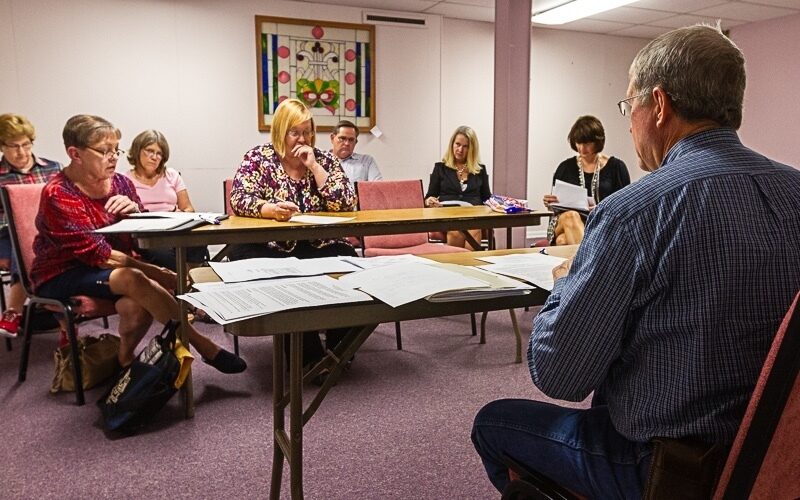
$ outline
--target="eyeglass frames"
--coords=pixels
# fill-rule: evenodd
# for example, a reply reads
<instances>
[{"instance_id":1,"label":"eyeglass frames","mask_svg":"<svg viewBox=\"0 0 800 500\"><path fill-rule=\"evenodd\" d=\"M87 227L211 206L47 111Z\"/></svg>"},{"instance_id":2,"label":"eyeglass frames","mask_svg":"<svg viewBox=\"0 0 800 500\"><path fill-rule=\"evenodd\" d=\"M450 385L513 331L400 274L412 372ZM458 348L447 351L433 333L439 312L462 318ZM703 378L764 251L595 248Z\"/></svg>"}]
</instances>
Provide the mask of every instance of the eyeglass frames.
<instances>
[{"instance_id":1,"label":"eyeglass frames","mask_svg":"<svg viewBox=\"0 0 800 500\"><path fill-rule=\"evenodd\" d=\"M109 160L115 159L125 153L125 150L119 149L105 151L94 148L90 146L84 147L93 151L101 155L105 160Z\"/></svg>"},{"instance_id":2,"label":"eyeglass frames","mask_svg":"<svg viewBox=\"0 0 800 500\"><path fill-rule=\"evenodd\" d=\"M619 110L622 115L628 117L631 115L632 107L631 100L644 96L648 94L648 92L644 92L637 95L620 100L617 104Z\"/></svg>"},{"instance_id":3,"label":"eyeglass frames","mask_svg":"<svg viewBox=\"0 0 800 500\"><path fill-rule=\"evenodd\" d=\"M28 142L21 144L13 144L3 143L3 146L10 149L13 149L21 151L26 151L26 152L31 150L33 146L32 142L28 141Z\"/></svg>"}]
</instances>

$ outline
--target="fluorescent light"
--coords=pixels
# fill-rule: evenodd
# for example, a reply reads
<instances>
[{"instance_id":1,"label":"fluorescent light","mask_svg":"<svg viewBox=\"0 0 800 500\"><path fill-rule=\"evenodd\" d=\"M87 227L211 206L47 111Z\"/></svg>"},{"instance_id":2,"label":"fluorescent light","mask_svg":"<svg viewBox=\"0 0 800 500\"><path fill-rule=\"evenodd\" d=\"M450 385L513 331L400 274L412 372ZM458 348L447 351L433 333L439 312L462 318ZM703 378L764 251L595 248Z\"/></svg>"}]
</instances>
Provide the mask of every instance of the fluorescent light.
<instances>
[{"instance_id":1,"label":"fluorescent light","mask_svg":"<svg viewBox=\"0 0 800 500\"><path fill-rule=\"evenodd\" d=\"M539 24L563 24L622 6L633 3L638 0L571 0L566 3L550 9L537 13L532 16L532 22Z\"/></svg>"}]
</instances>

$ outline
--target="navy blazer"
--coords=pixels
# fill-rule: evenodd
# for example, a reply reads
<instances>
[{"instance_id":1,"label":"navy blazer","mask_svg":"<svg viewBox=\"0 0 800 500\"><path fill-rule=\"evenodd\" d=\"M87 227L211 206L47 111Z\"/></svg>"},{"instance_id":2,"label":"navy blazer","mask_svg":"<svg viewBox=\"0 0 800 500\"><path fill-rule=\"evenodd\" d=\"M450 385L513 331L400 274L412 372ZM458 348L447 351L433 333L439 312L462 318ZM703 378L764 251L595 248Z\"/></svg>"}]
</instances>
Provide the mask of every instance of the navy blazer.
<instances>
[{"instance_id":1,"label":"navy blazer","mask_svg":"<svg viewBox=\"0 0 800 500\"><path fill-rule=\"evenodd\" d=\"M482 205L491 195L488 175L484 165L480 165L481 171L477 174L469 174L467 179L466 188L462 191L456 170L448 167L441 162L437 162L430 176L429 188L424 198L436 197L441 201L459 200L475 205Z\"/></svg>"}]
</instances>

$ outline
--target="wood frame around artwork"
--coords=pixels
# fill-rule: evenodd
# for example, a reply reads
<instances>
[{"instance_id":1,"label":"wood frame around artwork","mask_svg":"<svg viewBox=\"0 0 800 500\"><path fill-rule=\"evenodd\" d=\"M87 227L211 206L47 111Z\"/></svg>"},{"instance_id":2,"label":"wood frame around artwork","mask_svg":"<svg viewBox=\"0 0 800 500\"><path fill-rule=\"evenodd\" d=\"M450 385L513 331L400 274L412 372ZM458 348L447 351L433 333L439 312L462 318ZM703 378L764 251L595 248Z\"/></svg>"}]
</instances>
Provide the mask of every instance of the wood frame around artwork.
<instances>
[{"instance_id":1,"label":"wood frame around artwork","mask_svg":"<svg viewBox=\"0 0 800 500\"><path fill-rule=\"evenodd\" d=\"M353 121L363 133L373 128L376 122L375 91L375 25L354 24L256 15L255 22L257 73L257 97L258 127L260 131L269 132L273 111L280 101L288 97L301 99L312 110L317 132L332 131L336 123L343 119Z\"/></svg>"}]
</instances>

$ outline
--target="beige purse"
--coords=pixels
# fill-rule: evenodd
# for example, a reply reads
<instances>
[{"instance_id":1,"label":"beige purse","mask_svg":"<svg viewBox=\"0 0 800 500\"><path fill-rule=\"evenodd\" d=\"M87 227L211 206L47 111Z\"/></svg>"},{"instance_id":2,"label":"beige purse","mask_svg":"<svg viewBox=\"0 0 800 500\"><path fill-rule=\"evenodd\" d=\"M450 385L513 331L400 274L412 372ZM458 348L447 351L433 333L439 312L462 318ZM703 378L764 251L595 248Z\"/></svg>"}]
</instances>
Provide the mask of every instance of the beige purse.
<instances>
[{"instance_id":1,"label":"beige purse","mask_svg":"<svg viewBox=\"0 0 800 500\"><path fill-rule=\"evenodd\" d=\"M82 384L84 390L89 389L101 383L113 375L118 366L117 358L120 342L119 337L104 332L99 337L85 336L78 338L79 354L81 362ZM70 344L58 349L54 352L55 368L55 373L50 392L55 393L62 391L75 391L73 363Z\"/></svg>"}]
</instances>

